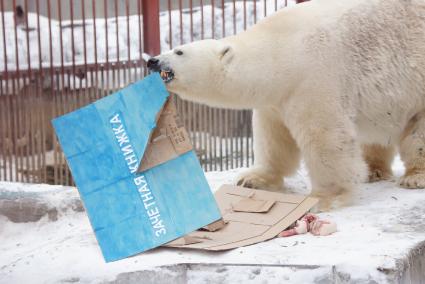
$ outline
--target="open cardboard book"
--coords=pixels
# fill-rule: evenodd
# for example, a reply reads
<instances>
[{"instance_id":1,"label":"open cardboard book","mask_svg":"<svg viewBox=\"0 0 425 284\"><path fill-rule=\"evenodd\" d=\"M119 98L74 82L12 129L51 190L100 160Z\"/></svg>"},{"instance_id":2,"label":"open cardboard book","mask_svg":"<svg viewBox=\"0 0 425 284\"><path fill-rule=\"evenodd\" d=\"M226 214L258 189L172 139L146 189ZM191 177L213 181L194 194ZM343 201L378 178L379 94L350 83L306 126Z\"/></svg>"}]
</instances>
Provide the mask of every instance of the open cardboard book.
<instances>
[{"instance_id":1,"label":"open cardboard book","mask_svg":"<svg viewBox=\"0 0 425 284\"><path fill-rule=\"evenodd\" d=\"M176 110L172 103L162 80L158 74L153 74L113 94L75 111L55 119L53 125L65 155L104 257L107 262L124 258L162 245L220 219L220 213L190 141L189 136L177 117Z\"/></svg>"},{"instance_id":2,"label":"open cardboard book","mask_svg":"<svg viewBox=\"0 0 425 284\"><path fill-rule=\"evenodd\" d=\"M215 198L220 209L223 219L213 223L201 229L167 244L164 246L197 249L210 250L214 251L225 250L250 245L271 239L275 237L281 232L289 227L309 211L317 204L318 199L299 195L286 194L267 191L250 189L236 186L224 185L215 193Z\"/></svg>"}]
</instances>

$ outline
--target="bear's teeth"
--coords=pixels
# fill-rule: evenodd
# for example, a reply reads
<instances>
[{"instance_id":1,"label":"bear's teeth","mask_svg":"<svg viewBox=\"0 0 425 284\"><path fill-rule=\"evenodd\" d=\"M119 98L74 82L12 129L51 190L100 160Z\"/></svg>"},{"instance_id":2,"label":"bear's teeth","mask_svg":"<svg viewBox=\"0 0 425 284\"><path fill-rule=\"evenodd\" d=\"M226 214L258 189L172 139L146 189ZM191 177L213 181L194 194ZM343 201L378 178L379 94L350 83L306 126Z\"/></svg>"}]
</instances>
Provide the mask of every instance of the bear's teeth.
<instances>
[{"instance_id":1,"label":"bear's teeth","mask_svg":"<svg viewBox=\"0 0 425 284\"><path fill-rule=\"evenodd\" d=\"M173 77L173 73L170 71L165 70L161 70L160 72L160 76L163 80L167 82L171 80Z\"/></svg>"}]
</instances>

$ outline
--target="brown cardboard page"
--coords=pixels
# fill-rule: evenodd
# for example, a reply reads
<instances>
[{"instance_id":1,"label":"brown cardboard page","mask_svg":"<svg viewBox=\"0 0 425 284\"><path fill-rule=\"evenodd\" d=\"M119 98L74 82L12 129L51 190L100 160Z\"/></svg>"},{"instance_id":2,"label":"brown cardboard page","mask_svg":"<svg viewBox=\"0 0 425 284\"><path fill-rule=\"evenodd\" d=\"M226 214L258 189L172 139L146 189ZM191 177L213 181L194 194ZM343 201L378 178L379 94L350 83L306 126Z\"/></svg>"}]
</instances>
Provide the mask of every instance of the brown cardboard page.
<instances>
[{"instance_id":1,"label":"brown cardboard page","mask_svg":"<svg viewBox=\"0 0 425 284\"><path fill-rule=\"evenodd\" d=\"M236 203L232 205L232 210L236 212L244 212L261 213L267 213L276 202L275 200L267 200L269 201L261 200L255 200L251 198L245 198Z\"/></svg>"},{"instance_id":2,"label":"brown cardboard page","mask_svg":"<svg viewBox=\"0 0 425 284\"><path fill-rule=\"evenodd\" d=\"M178 116L177 111L171 99L168 99L160 113L157 122L157 126L152 133L147 147L138 169L138 172L144 171L150 168L154 167L192 150L192 145L188 134Z\"/></svg>"},{"instance_id":3,"label":"brown cardboard page","mask_svg":"<svg viewBox=\"0 0 425 284\"><path fill-rule=\"evenodd\" d=\"M199 230L204 230L212 232L222 229L226 224L223 219L221 219L204 227Z\"/></svg>"},{"instance_id":4,"label":"brown cardboard page","mask_svg":"<svg viewBox=\"0 0 425 284\"><path fill-rule=\"evenodd\" d=\"M226 250L253 244L268 240L275 237L281 232L293 224L317 204L318 200L310 197L257 190L228 185L224 185L214 194L224 220L220 229L213 231L196 231L186 236L186 240L178 239L165 245L170 247L174 247L198 249L218 251L219 250ZM188 242L188 238L193 241Z\"/></svg>"}]
</instances>

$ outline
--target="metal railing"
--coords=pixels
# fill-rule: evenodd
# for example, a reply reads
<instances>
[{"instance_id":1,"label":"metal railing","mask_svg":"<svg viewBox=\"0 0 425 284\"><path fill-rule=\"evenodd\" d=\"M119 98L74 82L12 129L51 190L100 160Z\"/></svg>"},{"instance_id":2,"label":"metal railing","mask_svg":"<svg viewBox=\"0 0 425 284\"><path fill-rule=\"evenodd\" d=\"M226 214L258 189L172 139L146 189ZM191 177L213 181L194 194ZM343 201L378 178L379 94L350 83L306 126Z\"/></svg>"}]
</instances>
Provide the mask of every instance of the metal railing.
<instances>
[{"instance_id":1,"label":"metal railing","mask_svg":"<svg viewBox=\"0 0 425 284\"><path fill-rule=\"evenodd\" d=\"M146 72L142 53L157 54L184 43L207 38L219 38L240 32L269 14L288 4L287 1L268 0L246 1L166 0L162 1L146 0L35 0L10 1L0 0L0 109L0 180L72 185L72 179L50 123L51 119L85 105L116 91L132 82L142 79ZM176 104L190 135L203 168L208 171L250 166L253 158L252 147L251 112L218 109L176 99ZM102 17L98 17L99 8L103 8ZM48 16L43 16L39 11L44 11ZM14 11L6 11L12 5ZM62 19L65 13L67 20Z\"/></svg>"}]
</instances>

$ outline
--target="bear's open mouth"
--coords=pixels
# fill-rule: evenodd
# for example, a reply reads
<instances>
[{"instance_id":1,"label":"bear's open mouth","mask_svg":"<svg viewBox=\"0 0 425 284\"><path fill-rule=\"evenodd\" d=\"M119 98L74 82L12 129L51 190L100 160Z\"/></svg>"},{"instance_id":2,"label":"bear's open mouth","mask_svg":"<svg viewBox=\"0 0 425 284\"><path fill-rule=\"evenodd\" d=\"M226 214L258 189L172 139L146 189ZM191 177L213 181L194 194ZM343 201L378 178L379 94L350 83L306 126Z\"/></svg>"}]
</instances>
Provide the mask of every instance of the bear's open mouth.
<instances>
[{"instance_id":1,"label":"bear's open mouth","mask_svg":"<svg viewBox=\"0 0 425 284\"><path fill-rule=\"evenodd\" d=\"M171 70L161 70L160 73L160 75L162 79L165 83L167 83L173 80L174 78L174 72Z\"/></svg>"}]
</instances>

